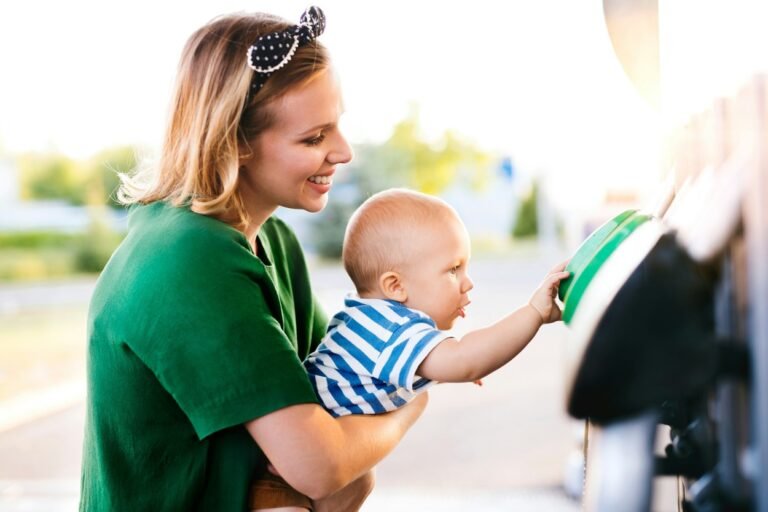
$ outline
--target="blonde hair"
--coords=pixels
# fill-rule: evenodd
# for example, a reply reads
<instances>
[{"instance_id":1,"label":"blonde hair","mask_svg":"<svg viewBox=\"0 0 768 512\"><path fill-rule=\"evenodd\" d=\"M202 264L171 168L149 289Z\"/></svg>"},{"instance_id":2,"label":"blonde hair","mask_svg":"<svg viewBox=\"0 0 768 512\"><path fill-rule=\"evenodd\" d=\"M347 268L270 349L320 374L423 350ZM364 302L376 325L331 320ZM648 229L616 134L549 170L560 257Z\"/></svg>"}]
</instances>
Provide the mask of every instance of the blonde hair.
<instances>
[{"instance_id":1,"label":"blonde hair","mask_svg":"<svg viewBox=\"0 0 768 512\"><path fill-rule=\"evenodd\" d=\"M158 165L137 171L133 176L121 175L122 184L117 196L123 204L148 203L165 199L177 207L188 203L195 212L216 217L239 228L245 228L249 219L238 189L240 160L251 156L250 142L274 123L271 104L291 90L302 86L330 66L326 48L316 40L300 46L289 63L268 78L262 88L255 94L249 91L254 72L247 64L247 50L258 37L294 26L285 20L266 13L231 15L215 19L195 32L186 43L180 62L170 116Z\"/></svg>"},{"instance_id":2,"label":"blonde hair","mask_svg":"<svg viewBox=\"0 0 768 512\"><path fill-rule=\"evenodd\" d=\"M459 216L449 204L439 198L407 189L397 188L383 191L371 196L353 213L346 228L342 254L343 264L359 295L375 291L380 276L389 271L399 271L411 261L415 254L414 246L418 243L424 230L439 229L440 224L448 218L460 221Z\"/></svg>"}]
</instances>

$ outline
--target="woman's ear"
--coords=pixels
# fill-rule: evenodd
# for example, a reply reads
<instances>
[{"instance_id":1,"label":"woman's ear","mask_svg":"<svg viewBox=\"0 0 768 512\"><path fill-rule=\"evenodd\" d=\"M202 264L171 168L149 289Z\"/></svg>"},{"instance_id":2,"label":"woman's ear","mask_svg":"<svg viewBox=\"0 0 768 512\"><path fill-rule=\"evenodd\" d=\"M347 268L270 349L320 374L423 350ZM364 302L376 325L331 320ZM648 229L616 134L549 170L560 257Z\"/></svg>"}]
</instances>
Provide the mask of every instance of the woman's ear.
<instances>
[{"instance_id":1,"label":"woman's ear","mask_svg":"<svg viewBox=\"0 0 768 512\"><path fill-rule=\"evenodd\" d=\"M238 164L241 169L253 160L255 155L253 148L250 142L246 141L238 140Z\"/></svg>"},{"instance_id":2,"label":"woman's ear","mask_svg":"<svg viewBox=\"0 0 768 512\"><path fill-rule=\"evenodd\" d=\"M388 271L380 276L378 283L382 294L388 299L394 300L398 302L405 302L407 299L407 293L402 278L397 272L392 271Z\"/></svg>"}]
</instances>

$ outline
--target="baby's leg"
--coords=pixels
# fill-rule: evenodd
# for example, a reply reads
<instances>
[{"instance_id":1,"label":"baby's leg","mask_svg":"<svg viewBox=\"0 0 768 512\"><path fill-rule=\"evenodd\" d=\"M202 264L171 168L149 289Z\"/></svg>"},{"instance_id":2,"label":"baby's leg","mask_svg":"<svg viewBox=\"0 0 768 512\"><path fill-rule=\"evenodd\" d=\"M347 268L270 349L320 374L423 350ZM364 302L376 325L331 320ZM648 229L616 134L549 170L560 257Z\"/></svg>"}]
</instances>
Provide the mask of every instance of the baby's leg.
<instances>
[{"instance_id":1,"label":"baby's leg","mask_svg":"<svg viewBox=\"0 0 768 512\"><path fill-rule=\"evenodd\" d=\"M305 512L313 510L312 500L295 490L280 477L268 472L251 485L250 511L269 512Z\"/></svg>"},{"instance_id":2,"label":"baby's leg","mask_svg":"<svg viewBox=\"0 0 768 512\"><path fill-rule=\"evenodd\" d=\"M312 510L315 512L357 512L362 506L364 502L373 490L375 482L374 471L372 470L327 498L313 501L314 506Z\"/></svg>"},{"instance_id":3,"label":"baby's leg","mask_svg":"<svg viewBox=\"0 0 768 512\"><path fill-rule=\"evenodd\" d=\"M306 508L300 507L281 507L277 508L271 508L263 509L265 508L252 509L252 512L307 512L311 510Z\"/></svg>"},{"instance_id":4,"label":"baby's leg","mask_svg":"<svg viewBox=\"0 0 768 512\"><path fill-rule=\"evenodd\" d=\"M280 507L278 508L264 508L252 509L251 512L307 512L311 510L303 507Z\"/></svg>"}]
</instances>

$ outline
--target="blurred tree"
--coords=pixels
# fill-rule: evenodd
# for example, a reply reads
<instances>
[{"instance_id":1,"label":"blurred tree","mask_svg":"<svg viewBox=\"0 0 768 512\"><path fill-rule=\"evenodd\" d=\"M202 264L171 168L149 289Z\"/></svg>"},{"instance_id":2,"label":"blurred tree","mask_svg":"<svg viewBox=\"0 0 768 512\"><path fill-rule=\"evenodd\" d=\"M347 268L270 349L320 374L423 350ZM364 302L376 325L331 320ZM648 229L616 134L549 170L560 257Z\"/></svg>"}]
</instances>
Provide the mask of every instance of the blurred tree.
<instances>
[{"instance_id":1,"label":"blurred tree","mask_svg":"<svg viewBox=\"0 0 768 512\"><path fill-rule=\"evenodd\" d=\"M86 196L83 186L84 178L82 169L77 162L68 157L57 154L31 154L22 155L19 159L19 164L22 198L29 199L62 199L72 204L81 205L85 203Z\"/></svg>"},{"instance_id":2,"label":"blurred tree","mask_svg":"<svg viewBox=\"0 0 768 512\"><path fill-rule=\"evenodd\" d=\"M136 149L131 146L123 146L104 150L90 159L88 175L89 187L95 190L103 204L113 207L121 207L115 195L120 184L118 174L127 173L134 170L137 165Z\"/></svg>"},{"instance_id":3,"label":"blurred tree","mask_svg":"<svg viewBox=\"0 0 768 512\"><path fill-rule=\"evenodd\" d=\"M87 231L78 239L74 253L74 265L76 271L88 273L96 273L101 271L122 239L122 235L117 233L112 230L102 217L97 214L92 213L91 222Z\"/></svg>"},{"instance_id":4,"label":"blurred tree","mask_svg":"<svg viewBox=\"0 0 768 512\"><path fill-rule=\"evenodd\" d=\"M413 108L408 117L396 124L390 137L383 144L364 144L355 146L355 157L349 166L344 185L345 192L332 194L328 207L313 220L312 243L322 257L336 258L340 255L344 230L350 215L363 200L376 192L393 187L407 187L431 194L439 194L455 182L460 176L466 180L472 188L481 189L488 181L492 156L450 132L445 132L437 144L430 144L421 136L417 110Z\"/></svg>"},{"instance_id":5,"label":"blurred tree","mask_svg":"<svg viewBox=\"0 0 768 512\"><path fill-rule=\"evenodd\" d=\"M321 214L323 220L314 223L311 233L311 237L314 248L321 257L329 259L340 259L342 255L343 240L347 223L357 205L358 204L346 201L330 201L327 206Z\"/></svg>"},{"instance_id":6,"label":"blurred tree","mask_svg":"<svg viewBox=\"0 0 768 512\"><path fill-rule=\"evenodd\" d=\"M532 238L538 236L538 217L537 208L539 185L534 181L528 194L519 204L515 223L512 232L512 236L517 239Z\"/></svg>"},{"instance_id":7,"label":"blurred tree","mask_svg":"<svg viewBox=\"0 0 768 512\"><path fill-rule=\"evenodd\" d=\"M105 149L85 162L80 162L59 154L25 154L18 159L22 186L22 197L26 199L60 199L74 205L99 204L118 207L115 195L119 184L118 174L133 170L137 163L135 148L129 146Z\"/></svg>"},{"instance_id":8,"label":"blurred tree","mask_svg":"<svg viewBox=\"0 0 768 512\"><path fill-rule=\"evenodd\" d=\"M371 193L391 187L400 186L408 187L430 194L438 194L454 183L462 170L469 170L470 183L473 188L482 188L488 180L491 156L473 145L460 139L456 134L447 130L436 144L430 144L421 135L417 109L413 109L410 115L395 126L391 135L383 144L360 146L356 148L356 161L353 165L361 190Z\"/></svg>"}]
</instances>

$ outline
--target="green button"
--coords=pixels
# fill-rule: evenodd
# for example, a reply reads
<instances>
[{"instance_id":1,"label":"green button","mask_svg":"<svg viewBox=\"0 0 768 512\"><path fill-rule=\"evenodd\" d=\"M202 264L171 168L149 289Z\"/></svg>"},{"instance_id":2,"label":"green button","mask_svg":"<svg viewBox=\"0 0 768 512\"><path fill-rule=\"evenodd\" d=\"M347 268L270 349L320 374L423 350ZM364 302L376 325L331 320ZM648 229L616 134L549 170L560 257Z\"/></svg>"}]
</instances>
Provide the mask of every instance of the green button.
<instances>
[{"instance_id":1,"label":"green button","mask_svg":"<svg viewBox=\"0 0 768 512\"><path fill-rule=\"evenodd\" d=\"M633 233L635 229L650 219L649 215L641 214L634 210L626 210L605 223L592 233L580 246L574 254L566 268L572 274L560 284L559 295L564 304L563 319L566 324L570 322L586 289L601 266L613 253L619 245Z\"/></svg>"}]
</instances>

